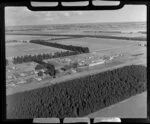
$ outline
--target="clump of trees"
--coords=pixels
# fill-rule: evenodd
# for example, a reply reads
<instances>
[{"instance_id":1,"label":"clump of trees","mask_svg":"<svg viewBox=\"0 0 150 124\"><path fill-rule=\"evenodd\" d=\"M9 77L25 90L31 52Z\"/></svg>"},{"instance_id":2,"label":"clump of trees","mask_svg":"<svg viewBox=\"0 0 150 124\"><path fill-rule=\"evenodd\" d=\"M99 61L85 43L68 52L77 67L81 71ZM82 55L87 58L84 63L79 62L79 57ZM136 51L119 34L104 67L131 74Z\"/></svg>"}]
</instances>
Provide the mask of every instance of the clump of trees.
<instances>
[{"instance_id":1,"label":"clump of trees","mask_svg":"<svg viewBox=\"0 0 150 124\"><path fill-rule=\"evenodd\" d=\"M97 74L91 75L84 77L63 82L58 84L59 83L46 87L32 90L7 96L7 118L14 119L42 117L57 117L61 118L68 117L80 117L85 116L91 113L108 106L128 98L139 93L145 92L147 88L146 86L147 82L146 71L146 67L139 65L130 65L132 66L127 66L109 71L103 72Z\"/></svg>"},{"instance_id":2,"label":"clump of trees","mask_svg":"<svg viewBox=\"0 0 150 124\"><path fill-rule=\"evenodd\" d=\"M54 58L63 57L67 56L76 55L80 53L76 51L65 51L63 52L55 52L54 54L50 53L41 54L35 55L30 55L18 56L13 58L13 63L15 64L19 64L24 63L31 62L35 60L42 60Z\"/></svg>"},{"instance_id":3,"label":"clump of trees","mask_svg":"<svg viewBox=\"0 0 150 124\"><path fill-rule=\"evenodd\" d=\"M87 47L75 46L71 45L67 45L56 43L49 42L42 40L30 40L30 43L34 43L43 45L48 46L59 48L73 51L76 51L80 53L89 53L89 48Z\"/></svg>"},{"instance_id":4,"label":"clump of trees","mask_svg":"<svg viewBox=\"0 0 150 124\"><path fill-rule=\"evenodd\" d=\"M34 62L39 63L35 68L35 70L47 69L46 70L46 74L50 74L48 75L55 77L56 72L55 67L53 64L47 63L40 60L34 60Z\"/></svg>"}]
</instances>

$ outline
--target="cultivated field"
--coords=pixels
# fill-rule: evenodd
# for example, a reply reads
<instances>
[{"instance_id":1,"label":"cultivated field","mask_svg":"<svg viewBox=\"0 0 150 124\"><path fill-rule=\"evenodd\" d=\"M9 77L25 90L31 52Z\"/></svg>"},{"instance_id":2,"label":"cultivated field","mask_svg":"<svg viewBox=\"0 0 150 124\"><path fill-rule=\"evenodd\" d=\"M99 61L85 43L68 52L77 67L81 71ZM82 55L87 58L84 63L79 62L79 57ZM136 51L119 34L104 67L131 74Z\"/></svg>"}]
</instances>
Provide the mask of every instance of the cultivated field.
<instances>
[{"instance_id":1,"label":"cultivated field","mask_svg":"<svg viewBox=\"0 0 150 124\"><path fill-rule=\"evenodd\" d=\"M54 36L47 36L33 35L19 35L21 34L15 35L13 35L9 34L11 35L6 35L5 39L6 39L7 42L5 43L7 43L12 40L16 40L20 41L25 40L23 41L30 40L34 40L38 39L43 40L50 40L48 39L52 40L50 39L54 40L53 39L61 38L65 38L67 37L59 36L60 37Z\"/></svg>"},{"instance_id":2,"label":"cultivated field","mask_svg":"<svg viewBox=\"0 0 150 124\"><path fill-rule=\"evenodd\" d=\"M45 53L58 52L63 51L67 51L63 49L60 49L52 47L44 46L36 44L28 43L9 43L11 44L6 44L6 57L20 56L27 55L32 55Z\"/></svg>"},{"instance_id":3,"label":"cultivated field","mask_svg":"<svg viewBox=\"0 0 150 124\"><path fill-rule=\"evenodd\" d=\"M11 28L8 30L6 30L6 41L16 40L20 41L33 40L39 39L40 40L45 40L48 42L56 42L61 44L88 47L90 51L90 53L75 55L64 57L50 59L49 62L55 66L55 69L57 69L64 66L66 63L58 62L60 61L56 59L61 59L69 58L73 61L80 60L85 60L90 57L94 56L99 58L105 56L105 55L110 57L113 56L114 58L107 63L91 67L87 67L84 71L84 69L80 72L76 70L76 73L70 74L66 74L66 73L62 76L57 76L53 80L51 77L47 77L40 81L34 80L28 81L32 83L18 84L14 86L8 87L6 91L6 95L14 94L14 93L27 91L43 87L47 87L54 84L59 83L66 81L91 75L106 71L112 70L118 68L128 65L142 65L147 66L147 47L145 46L146 42L146 24L144 23L130 24L99 24L63 25L35 26ZM103 116L108 117L112 117L133 118L137 118L146 117L146 104L147 106L146 99L147 93L143 92L145 93L139 94L141 95L134 96L126 100L103 109L87 116L91 118ZM31 43L23 43L19 42L15 43L6 43L6 58L17 56L32 55L46 53L58 52L63 51L67 50L47 46ZM36 64L30 63L25 63L23 64L12 65L17 69L13 70L19 73L19 72L30 71L34 71ZM33 78L34 76L29 73L29 77ZM134 39L132 40L128 39L124 39L129 37ZM10 65L6 68L8 71L8 67L13 67ZM140 41L140 37L141 38L145 39ZM137 38L139 40L136 40L133 38ZM6 76L9 75L7 71ZM115 36L112 39L111 36Z\"/></svg>"},{"instance_id":4,"label":"cultivated field","mask_svg":"<svg viewBox=\"0 0 150 124\"><path fill-rule=\"evenodd\" d=\"M147 92L143 92L143 93L136 95L126 100L122 101L118 103L105 108L98 111L90 114L87 116L86 117L92 118L104 116L102 117L112 117L129 118L147 118Z\"/></svg>"},{"instance_id":5,"label":"cultivated field","mask_svg":"<svg viewBox=\"0 0 150 124\"><path fill-rule=\"evenodd\" d=\"M146 23L137 23L133 24L127 23L113 23L111 24L81 24L63 25L54 25L21 27L13 27L6 30L6 40L33 40L38 39L45 40L48 42L56 42L61 44L78 46L87 47L90 49L90 53L83 54L70 56L63 58L69 58L73 61L79 60L83 60L91 56L95 56L102 57L105 55L111 56L122 55L114 60L108 64L104 64L93 67L87 71L82 72L71 75L63 76L65 77L55 79L49 82L54 83L61 82L62 80L66 80L90 74L91 73L95 73L99 72L103 70L107 70L132 64L141 64L146 65L146 60L147 52L146 54L147 47L143 46L139 46L138 44L145 44L147 41L133 40L126 40L114 38L114 39L108 36L123 37L133 37L137 38L137 39L141 37L146 38ZM9 57L27 55L32 54L30 55L38 54L65 51L64 49L60 49L36 44L24 43L6 43L6 57ZM18 90L14 88L14 92L32 89L39 87L35 82L30 84L24 85L24 87L18 86ZM59 68L62 64L55 61L55 59L51 59L51 63L55 65L56 68ZM48 80L46 80L40 83L48 84ZM20 68L24 69L22 64L20 65L16 65ZM100 37L102 36L106 36L105 38Z\"/></svg>"},{"instance_id":6,"label":"cultivated field","mask_svg":"<svg viewBox=\"0 0 150 124\"><path fill-rule=\"evenodd\" d=\"M96 38L92 38L84 37L86 38L71 39L72 40L68 39L59 41L56 42L59 43L60 43L68 45L73 45L82 46L89 47L90 51L92 52L101 50L110 49L118 48L118 47L120 48L121 47L123 48L127 46L132 46L130 47L137 45L138 43L138 41L134 41L122 40L112 39Z\"/></svg>"},{"instance_id":7,"label":"cultivated field","mask_svg":"<svg viewBox=\"0 0 150 124\"><path fill-rule=\"evenodd\" d=\"M105 70L109 70L113 68L121 67L126 65L135 64L142 64L146 66L146 58L147 54L146 53L147 47L143 46L138 46L139 43L143 43L142 44L146 43L146 42L123 40L106 39L96 38L79 38L77 39L68 40L70 39L61 40L57 40L61 43L69 45L69 44L83 46L87 46L89 47L91 52L86 54L75 55L66 57L60 57L63 58L69 58L73 61L80 59L81 60L87 58L91 56L97 56L102 57L105 55L111 56L116 55L122 54L123 55L117 58L116 58L111 62L107 64L104 64L93 67L87 71L82 72L70 75L67 75L60 78L54 79L50 81L49 79L41 82L40 83L34 82L30 84L26 84L21 86L17 86L11 89L7 90L7 93L10 94L17 92L22 92L22 91L34 89L43 86L45 86L57 83L61 83L62 81L69 80L75 78L80 77L94 73L97 73ZM64 51L64 50L59 49L36 44L24 43L25 44L19 43L14 45L11 43L10 45L6 45L6 55L12 56L13 55L18 55L33 54L53 52L60 51ZM56 60L52 58L50 62L54 64L57 68L63 65L55 61ZM23 64L19 64L15 66L23 69Z\"/></svg>"},{"instance_id":8,"label":"cultivated field","mask_svg":"<svg viewBox=\"0 0 150 124\"><path fill-rule=\"evenodd\" d=\"M83 54L79 55L71 56L68 58L75 59L79 59L84 57L95 56L99 56L101 57L105 55L112 56L121 54L123 55L130 56L134 54L138 54L140 53L144 54L141 56L137 56L140 60L140 58L144 61L146 62L146 56L147 56L146 52L147 48L143 46L138 46L138 44L143 44L147 43L143 41L137 41L121 40L111 39L93 38L77 38L79 39L65 40L59 41L57 42L65 44L70 45L68 44L74 45L85 46L89 47L91 53ZM125 56L121 58L122 61ZM143 55L145 58L144 60L142 57ZM135 57L133 58L132 56L133 60Z\"/></svg>"}]
</instances>

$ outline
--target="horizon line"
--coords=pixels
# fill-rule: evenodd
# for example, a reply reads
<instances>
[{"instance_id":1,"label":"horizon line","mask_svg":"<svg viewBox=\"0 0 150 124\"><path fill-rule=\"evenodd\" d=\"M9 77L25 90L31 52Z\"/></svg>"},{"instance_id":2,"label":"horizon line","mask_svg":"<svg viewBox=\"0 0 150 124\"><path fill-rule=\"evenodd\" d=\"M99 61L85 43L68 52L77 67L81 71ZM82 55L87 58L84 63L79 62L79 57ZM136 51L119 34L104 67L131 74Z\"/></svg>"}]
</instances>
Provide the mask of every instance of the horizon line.
<instances>
[{"instance_id":1,"label":"horizon line","mask_svg":"<svg viewBox=\"0 0 150 124\"><path fill-rule=\"evenodd\" d=\"M19 26L17 27L22 26L36 26L49 25L65 25L78 24L94 24L98 23L102 24L107 23L131 23L144 22L148 22L146 21L117 21L119 22L115 21L117 22L87 22L89 23L84 22L72 23L60 23L46 24L38 24L32 25L34 24L29 25L31 24L19 25L8 25L6 26L5 24L5 27L14 27L17 26L15 27Z\"/></svg>"}]
</instances>

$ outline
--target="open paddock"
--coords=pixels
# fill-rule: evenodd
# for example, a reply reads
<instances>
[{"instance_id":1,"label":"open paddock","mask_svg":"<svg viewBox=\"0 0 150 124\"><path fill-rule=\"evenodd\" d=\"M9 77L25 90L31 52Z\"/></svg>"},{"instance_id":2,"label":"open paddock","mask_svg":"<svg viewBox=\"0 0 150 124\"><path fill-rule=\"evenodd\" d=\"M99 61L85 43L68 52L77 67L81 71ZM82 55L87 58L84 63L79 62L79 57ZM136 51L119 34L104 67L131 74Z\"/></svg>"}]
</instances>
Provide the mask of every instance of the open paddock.
<instances>
[{"instance_id":1,"label":"open paddock","mask_svg":"<svg viewBox=\"0 0 150 124\"><path fill-rule=\"evenodd\" d=\"M146 54L146 47L142 47L129 45L124 47L113 48L111 49L112 48L109 49L99 50L95 52L95 54L100 55L105 55L103 54L108 55L115 55L120 54L124 55L125 54L131 54L129 55L133 54L144 53L145 56Z\"/></svg>"},{"instance_id":2,"label":"open paddock","mask_svg":"<svg viewBox=\"0 0 150 124\"><path fill-rule=\"evenodd\" d=\"M87 117L92 118L104 116L102 117L112 117L129 118L146 118L147 116L147 93L146 91L144 92L131 97L130 98L117 103L105 108L98 111L90 114L85 117Z\"/></svg>"},{"instance_id":3,"label":"open paddock","mask_svg":"<svg viewBox=\"0 0 150 124\"><path fill-rule=\"evenodd\" d=\"M142 53L142 55L140 56L136 56L139 57L141 59L143 59L142 57L144 57L144 60L145 62L146 60L147 53L146 52L147 48L146 47L142 47L134 45L129 45L127 46L114 48L102 49L98 50L94 52L83 54L70 56L66 57L69 58L73 61L80 60L85 60L89 58L90 57L94 56L95 58L99 58L105 56L105 55L108 56L117 56L115 55L123 56L123 57L119 59L123 60L121 59L125 58L125 56L130 56L134 54L138 54Z\"/></svg>"},{"instance_id":4,"label":"open paddock","mask_svg":"<svg viewBox=\"0 0 150 124\"><path fill-rule=\"evenodd\" d=\"M139 41L126 40L116 39L112 39L96 38L90 38L86 37L84 38L72 39L68 39L56 42L59 43L67 45L73 45L78 46L89 47L90 51L93 52L95 51L109 49L118 48L123 47L121 48L128 46L136 46ZM144 42L143 40L142 42Z\"/></svg>"},{"instance_id":5,"label":"open paddock","mask_svg":"<svg viewBox=\"0 0 150 124\"><path fill-rule=\"evenodd\" d=\"M50 37L46 36L48 37L43 36L33 35L6 35L5 40L6 38L6 41L16 40L19 41L25 40L23 41L30 40L43 39L47 39Z\"/></svg>"},{"instance_id":6,"label":"open paddock","mask_svg":"<svg viewBox=\"0 0 150 124\"><path fill-rule=\"evenodd\" d=\"M29 43L14 43L12 44L6 44L6 57L20 56L29 55L35 55L40 54L47 53L56 52L65 51L67 50L61 49L60 49L52 47L35 44Z\"/></svg>"},{"instance_id":7,"label":"open paddock","mask_svg":"<svg viewBox=\"0 0 150 124\"><path fill-rule=\"evenodd\" d=\"M44 40L49 40L52 41L50 40L60 39L69 38L65 36L51 36L45 35L47 36L43 35L45 36L34 34L36 35L28 35L14 34L6 34L5 39L7 40L5 41L10 41L15 40L20 41L24 40L24 41L28 40L26 41L31 40L37 40L35 39Z\"/></svg>"}]
</instances>

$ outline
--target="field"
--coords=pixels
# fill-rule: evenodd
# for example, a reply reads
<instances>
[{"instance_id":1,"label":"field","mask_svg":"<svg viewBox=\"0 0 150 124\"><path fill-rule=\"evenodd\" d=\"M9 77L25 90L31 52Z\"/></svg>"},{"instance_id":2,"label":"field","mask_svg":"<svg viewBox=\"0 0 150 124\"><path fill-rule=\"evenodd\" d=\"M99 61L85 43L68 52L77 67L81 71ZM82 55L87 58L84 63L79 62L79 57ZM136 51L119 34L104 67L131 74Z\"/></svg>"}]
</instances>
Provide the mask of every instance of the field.
<instances>
[{"instance_id":1,"label":"field","mask_svg":"<svg viewBox=\"0 0 150 124\"><path fill-rule=\"evenodd\" d=\"M64 76L50 81L52 83L48 83L47 84L48 80L42 81L43 86L44 86L53 84L58 82L58 83L62 81L63 80L74 79L72 78L81 77L90 74L94 72L99 72L103 70L108 70L112 68L116 68L117 66L121 67L125 65L136 64L142 64L146 65L146 55L147 57L146 50L147 48L143 46L138 46L139 42L141 45L141 42L139 41L119 40L111 39L93 38L89 38L85 37L87 38L68 39L60 40L54 40L57 42L68 45L76 45L85 46L89 47L89 48L91 52L86 54L74 55L75 56L61 57L64 58L69 58L74 61L78 60L82 60L91 56L95 56L102 57L105 55L112 56L122 54L122 56L118 58L117 58L110 63L108 64L100 65L93 67L90 69L86 71L75 74L69 75ZM35 54L52 52L61 51L65 51L60 49L36 44L24 43L18 43L14 45L14 43L10 43L6 45L6 54L8 57L11 56L17 56L29 54ZM41 84L37 85L37 83L30 83L32 84L21 85L23 86L18 86L8 90L8 94L12 94L13 93L32 89L37 88L42 86ZM51 63L55 64L56 69L64 65L55 61L55 59L51 59ZM22 71L23 69L23 64L16 65L16 67L21 69ZM138 56L133 56L136 54L142 54ZM143 44L147 42L142 41L142 45Z\"/></svg>"},{"instance_id":2,"label":"field","mask_svg":"<svg viewBox=\"0 0 150 124\"><path fill-rule=\"evenodd\" d=\"M6 94L8 95L16 93L35 89L43 87L47 87L54 84L61 83L64 81L68 81L73 79L80 78L90 75L122 67L128 65L142 65L147 66L147 47L143 45L146 44L146 40L125 40L124 38L120 39L110 38L101 38L102 35L106 36L125 37L141 38L141 37L145 39L147 33L140 33L137 29L137 33L120 31L121 28L117 30L112 29L112 30L105 28L106 25L103 27L95 25L95 27L93 26L82 25L78 26L73 26L56 27L50 28L51 26L45 30L40 27L35 30L30 30L27 26L27 30L23 30L19 29L18 31L6 32L6 40L27 40L38 39L45 40L48 42L56 42L61 44L87 47L90 49L90 53L83 54L64 57L58 58L60 59L69 58L73 61L80 60L84 60L92 56L102 57L106 55L111 56L120 56L116 57L108 63L87 68L83 71L72 74L64 74L62 77L56 76L56 78L52 79L49 76L41 81L36 80L30 83L24 84L16 85L7 89ZM114 116L126 118L130 117L132 118L139 117L146 117L146 97L145 92L141 95L134 96L126 100L119 103L103 109L95 113L91 113L88 117L97 117L102 116L109 117ZM26 55L32 54L30 55L38 54L56 52L64 51L66 50L35 44L17 42L19 43L6 43L6 57L9 57ZM20 72L34 70L35 65L27 65L31 63L22 64L14 65ZM49 62L54 65L56 69L64 66L65 63L58 62L57 59L51 59ZM144 101L144 104L140 105L140 101ZM104 32L103 29L107 29ZM84 34L86 36L80 36Z\"/></svg>"},{"instance_id":3,"label":"field","mask_svg":"<svg viewBox=\"0 0 150 124\"><path fill-rule=\"evenodd\" d=\"M66 40L58 41L57 42L69 45L69 44L74 45L84 46L89 47L91 53L84 54L75 56L71 56L68 58L75 59L80 59L91 56L99 56L101 57L105 55L112 56L121 54L125 56L120 59L120 61L125 59L125 58L129 57L134 54L142 54L141 56L137 57L142 60L143 60L142 55L144 58L145 63L146 61L146 56L147 56L146 52L147 48L143 46L138 46L139 42L141 44L145 44L147 42L141 41L143 42L139 41L135 41L121 40L111 39L93 38L79 38L77 39ZM134 59L135 59L135 57L131 57Z\"/></svg>"},{"instance_id":4,"label":"field","mask_svg":"<svg viewBox=\"0 0 150 124\"><path fill-rule=\"evenodd\" d=\"M144 50L144 52L146 52L144 47L138 46L138 43L141 41L136 41L120 40L112 39L94 38L79 38L75 39L72 39L56 40L52 42L55 42L67 45L73 45L80 46L89 47L91 53L92 52L97 52L98 54L102 53L107 54L113 53L115 54L123 52L133 52L138 50L139 51ZM18 56L28 54L34 54L54 52L60 51L64 51L64 50L56 48L50 47L34 44L26 43L28 44L16 43L8 43L10 44L6 44L6 56L9 57L14 56ZM142 41L145 43L147 42ZM49 42L51 42L50 39ZM21 52L18 52L19 51Z\"/></svg>"},{"instance_id":5,"label":"field","mask_svg":"<svg viewBox=\"0 0 150 124\"><path fill-rule=\"evenodd\" d=\"M8 43L10 44L6 44L6 57L21 56L26 55L30 55L30 54L32 55L46 53L57 52L64 51L66 50L60 49L59 49L51 47L44 46L35 44L27 43Z\"/></svg>"},{"instance_id":6,"label":"field","mask_svg":"<svg viewBox=\"0 0 150 124\"><path fill-rule=\"evenodd\" d=\"M98 111L94 113L92 113L87 116L85 116L91 118L98 117L102 117L100 116L107 117L112 117L129 118L147 118L147 92L143 92L143 93L136 95L126 100L125 100L113 105L100 110L101 111ZM142 100L142 104L141 102Z\"/></svg>"},{"instance_id":7,"label":"field","mask_svg":"<svg viewBox=\"0 0 150 124\"><path fill-rule=\"evenodd\" d=\"M84 38L72 39L57 41L57 43L63 43L61 44L71 45L84 46L89 47L90 51L92 52L99 51L107 49L110 49L123 48L127 46L136 46L138 43L138 41L132 41L122 40L112 39L96 38L92 38L86 37Z\"/></svg>"},{"instance_id":8,"label":"field","mask_svg":"<svg viewBox=\"0 0 150 124\"><path fill-rule=\"evenodd\" d=\"M46 36L34 35L6 35L6 39L7 43L12 40L18 40L18 41L22 40L20 41L25 40L34 40L38 39L45 40L51 39L62 38L67 38L65 37L50 36Z\"/></svg>"}]
</instances>

